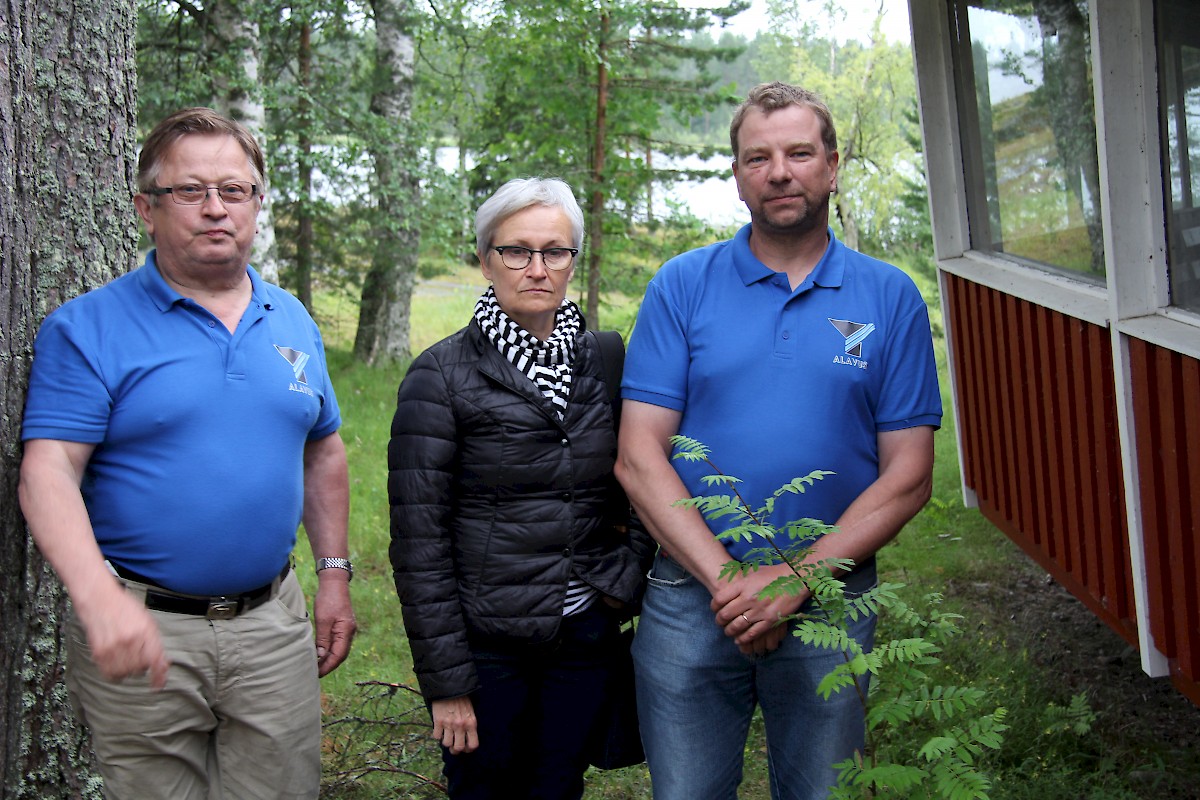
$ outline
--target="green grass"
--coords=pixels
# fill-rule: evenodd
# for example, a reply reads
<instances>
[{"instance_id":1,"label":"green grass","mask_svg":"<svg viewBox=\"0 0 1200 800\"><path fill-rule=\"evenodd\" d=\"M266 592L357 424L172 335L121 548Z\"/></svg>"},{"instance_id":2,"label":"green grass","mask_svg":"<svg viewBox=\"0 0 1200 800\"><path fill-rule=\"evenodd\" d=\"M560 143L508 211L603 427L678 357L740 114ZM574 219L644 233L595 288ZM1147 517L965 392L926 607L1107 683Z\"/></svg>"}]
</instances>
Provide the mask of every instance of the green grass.
<instances>
[{"instance_id":1,"label":"green grass","mask_svg":"<svg viewBox=\"0 0 1200 800\"><path fill-rule=\"evenodd\" d=\"M964 635L945 652L946 683L971 684L990 691L995 703L1009 708L1011 727L1003 750L985 762L994 779L993 800L1121 800L1145 796L1145 784L1135 784L1129 773L1166 773L1173 797L1189 797L1196 784L1195 753L1163 751L1117 725L1104 708L1092 709L1100 717L1085 733L1070 733L1050 709L1065 709L1078 689L1067 686L1037 652L1038 637L1055 636L1055 631L1013 631L1007 608L980 602L961 588L1004 584L1031 567L1019 550L977 512L963 507L945 367L945 348L937 342L947 423L937 434L934 499L880 555L881 579L908 584L909 601L934 591L946 593L945 609L963 614ZM353 790L326 790L323 798L438 797L416 774L436 779L440 764L437 751L414 724L427 722L418 698L402 690L390 696L366 681L414 685L409 652L387 560L386 447L396 391L405 365L370 368L352 362L353 302L322 294L320 315L343 416L351 479L351 554L357 569L351 591L360 628L349 661L322 681L327 719L390 719L393 725L336 725L327 734L328 781L337 761L333 752L352 729L356 748L375 743L379 768L406 772L378 771ZM463 267L421 286L413 302L413 347L418 351L464 325L484 284L477 269ZM644 766L588 776L587 800L651 797L648 775ZM745 778L740 796L745 800L769 797L761 719L755 718L746 750ZM626 329L636 310L636 298L617 298L604 308L606 328ZM296 549L307 592L315 587L310 555L304 545ZM911 272L927 297L936 299L936 288L927 269ZM942 331L938 303L931 303L935 331ZM394 719L406 709L416 709L413 717Z\"/></svg>"}]
</instances>

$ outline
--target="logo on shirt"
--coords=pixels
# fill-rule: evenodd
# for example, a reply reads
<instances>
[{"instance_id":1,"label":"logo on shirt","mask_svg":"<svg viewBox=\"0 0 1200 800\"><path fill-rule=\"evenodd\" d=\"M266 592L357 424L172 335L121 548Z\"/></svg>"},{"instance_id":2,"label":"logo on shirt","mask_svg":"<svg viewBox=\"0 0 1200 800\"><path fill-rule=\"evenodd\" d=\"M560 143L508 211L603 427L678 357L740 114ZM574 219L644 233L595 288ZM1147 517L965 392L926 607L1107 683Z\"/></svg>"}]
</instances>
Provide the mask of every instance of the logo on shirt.
<instances>
[{"instance_id":1,"label":"logo on shirt","mask_svg":"<svg viewBox=\"0 0 1200 800\"><path fill-rule=\"evenodd\" d=\"M276 351L290 364L297 383L302 385L292 384L291 389L312 395L312 390L307 388L307 380L305 372L305 368L310 358L309 354L286 347L275 346Z\"/></svg>"},{"instance_id":2,"label":"logo on shirt","mask_svg":"<svg viewBox=\"0 0 1200 800\"><path fill-rule=\"evenodd\" d=\"M875 325L871 323L862 323L829 318L830 322L845 339L844 354L840 354L834 357L834 362L856 366L862 369L867 369L867 361L861 359L864 340L875 330Z\"/></svg>"}]
</instances>

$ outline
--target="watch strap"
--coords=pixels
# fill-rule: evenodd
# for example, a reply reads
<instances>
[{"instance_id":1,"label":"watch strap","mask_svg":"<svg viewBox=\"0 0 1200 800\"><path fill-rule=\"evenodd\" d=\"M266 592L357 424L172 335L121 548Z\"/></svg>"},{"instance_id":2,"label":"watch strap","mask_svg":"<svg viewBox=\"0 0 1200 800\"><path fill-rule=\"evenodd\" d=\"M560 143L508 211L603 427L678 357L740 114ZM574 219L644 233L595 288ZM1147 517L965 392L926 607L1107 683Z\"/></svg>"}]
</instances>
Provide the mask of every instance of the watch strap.
<instances>
[{"instance_id":1,"label":"watch strap","mask_svg":"<svg viewBox=\"0 0 1200 800\"><path fill-rule=\"evenodd\" d=\"M340 569L347 571L352 579L353 575L353 569L352 564L347 558L341 558L335 557L333 558L319 558L316 562L316 572L331 568Z\"/></svg>"}]
</instances>

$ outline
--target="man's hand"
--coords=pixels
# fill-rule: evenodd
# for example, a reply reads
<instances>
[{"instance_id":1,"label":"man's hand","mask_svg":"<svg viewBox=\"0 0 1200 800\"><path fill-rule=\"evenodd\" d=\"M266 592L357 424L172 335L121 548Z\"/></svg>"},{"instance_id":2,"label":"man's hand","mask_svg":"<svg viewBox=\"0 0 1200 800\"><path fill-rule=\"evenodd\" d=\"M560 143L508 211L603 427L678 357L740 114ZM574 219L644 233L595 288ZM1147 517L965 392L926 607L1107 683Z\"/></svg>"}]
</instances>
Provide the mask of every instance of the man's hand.
<instances>
[{"instance_id":1,"label":"man's hand","mask_svg":"<svg viewBox=\"0 0 1200 800\"><path fill-rule=\"evenodd\" d=\"M304 494L303 523L315 559L348 556L347 540L349 501L348 477L345 446L337 432L306 443L304 455ZM346 570L331 568L318 571L318 587L314 601L315 642L317 650L319 675L323 677L335 669L347 657L357 625L352 610L349 589L350 573Z\"/></svg>"},{"instance_id":2,"label":"man's hand","mask_svg":"<svg viewBox=\"0 0 1200 800\"><path fill-rule=\"evenodd\" d=\"M152 688L161 689L165 686L170 663L165 654L157 625L146 608L114 581L115 591L106 594L103 601L85 605L76 605L75 610L84 629L93 662L104 679L114 682L148 674Z\"/></svg>"},{"instance_id":3,"label":"man's hand","mask_svg":"<svg viewBox=\"0 0 1200 800\"><path fill-rule=\"evenodd\" d=\"M476 717L473 710L473 705L469 695L445 700L439 700L431 702L431 709L433 724L433 736L454 755L474 751L479 745Z\"/></svg>"},{"instance_id":4,"label":"man's hand","mask_svg":"<svg viewBox=\"0 0 1200 800\"><path fill-rule=\"evenodd\" d=\"M149 673L151 685L158 690L165 686L169 666L157 626L145 606L130 595L108 569L96 541L79 486L95 446L91 444L49 439L35 439L25 442L19 490L21 508L35 543L58 575L70 595L74 611L82 625L97 669L106 680L117 681Z\"/></svg>"},{"instance_id":5,"label":"man's hand","mask_svg":"<svg viewBox=\"0 0 1200 800\"><path fill-rule=\"evenodd\" d=\"M340 569L324 569L319 574L319 583L314 602L315 641L318 660L318 673L321 678L335 669L347 658L357 626L351 605L349 590L349 573Z\"/></svg>"},{"instance_id":6,"label":"man's hand","mask_svg":"<svg viewBox=\"0 0 1200 800\"><path fill-rule=\"evenodd\" d=\"M726 635L734 640L742 653L749 655L762 655L778 648L788 632L788 626L779 621L795 613L807 598L806 592L799 596L783 595L767 600L758 596L764 588L777 578L792 574L789 566L781 564L761 567L720 586L714 595L710 607L714 611L716 624L724 629Z\"/></svg>"}]
</instances>

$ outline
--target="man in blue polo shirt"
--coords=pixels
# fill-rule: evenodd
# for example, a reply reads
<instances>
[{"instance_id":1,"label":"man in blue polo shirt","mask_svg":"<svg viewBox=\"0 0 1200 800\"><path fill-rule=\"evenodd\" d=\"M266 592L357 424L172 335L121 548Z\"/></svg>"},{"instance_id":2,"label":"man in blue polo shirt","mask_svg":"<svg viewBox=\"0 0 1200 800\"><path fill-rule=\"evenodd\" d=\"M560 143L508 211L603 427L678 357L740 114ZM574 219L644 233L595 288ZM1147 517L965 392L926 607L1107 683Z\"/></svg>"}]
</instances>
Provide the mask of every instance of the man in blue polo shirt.
<instances>
[{"instance_id":1,"label":"man in blue polo shirt","mask_svg":"<svg viewBox=\"0 0 1200 800\"><path fill-rule=\"evenodd\" d=\"M712 492L700 479L712 469L671 459L670 436L680 433L704 443L723 472L743 479L738 492L755 506L786 482L819 469L834 472L804 495L786 495L777 503L774 523L809 517L838 525L838 532L817 541L811 559L850 558L857 566L844 578L848 593L863 592L875 584L875 555L930 498L934 430L940 425L941 407L927 308L914 284L902 271L842 246L829 228L829 199L837 185L839 158L834 124L825 103L807 90L777 82L757 86L736 112L731 126L734 178L752 219L733 239L683 254L664 265L649 284L625 361L618 475L639 515L660 544L634 644L640 719L656 800L734 799L742 776L743 747L756 702L763 708L773 798L823 799L838 777L832 766L863 747L864 714L855 691L844 691L825 701L815 692L818 681L842 659L838 652L805 646L776 620L801 610L808 597L762 598L758 592L789 568L771 565L730 581L718 577L724 564L763 542L723 545L714 535L720 522L706 522L696 510L672 507L675 500ZM872 616L852 626L851 634L869 648L876 622Z\"/></svg>"},{"instance_id":2,"label":"man in blue polo shirt","mask_svg":"<svg viewBox=\"0 0 1200 800\"><path fill-rule=\"evenodd\" d=\"M106 796L113 798L316 798L320 780L320 677L341 664L356 629L348 589L351 571L347 548L348 480L338 409L317 326L296 298L262 280L247 263L264 188L263 152L246 128L207 109L185 109L162 121L149 136L140 155L135 205L156 247L141 268L63 305L47 317L38 334L24 419L20 499L32 536L70 594L73 612L68 624L66 681L73 703L90 728ZM318 564L319 585L314 601L315 638L290 558L301 520Z\"/></svg>"}]
</instances>

